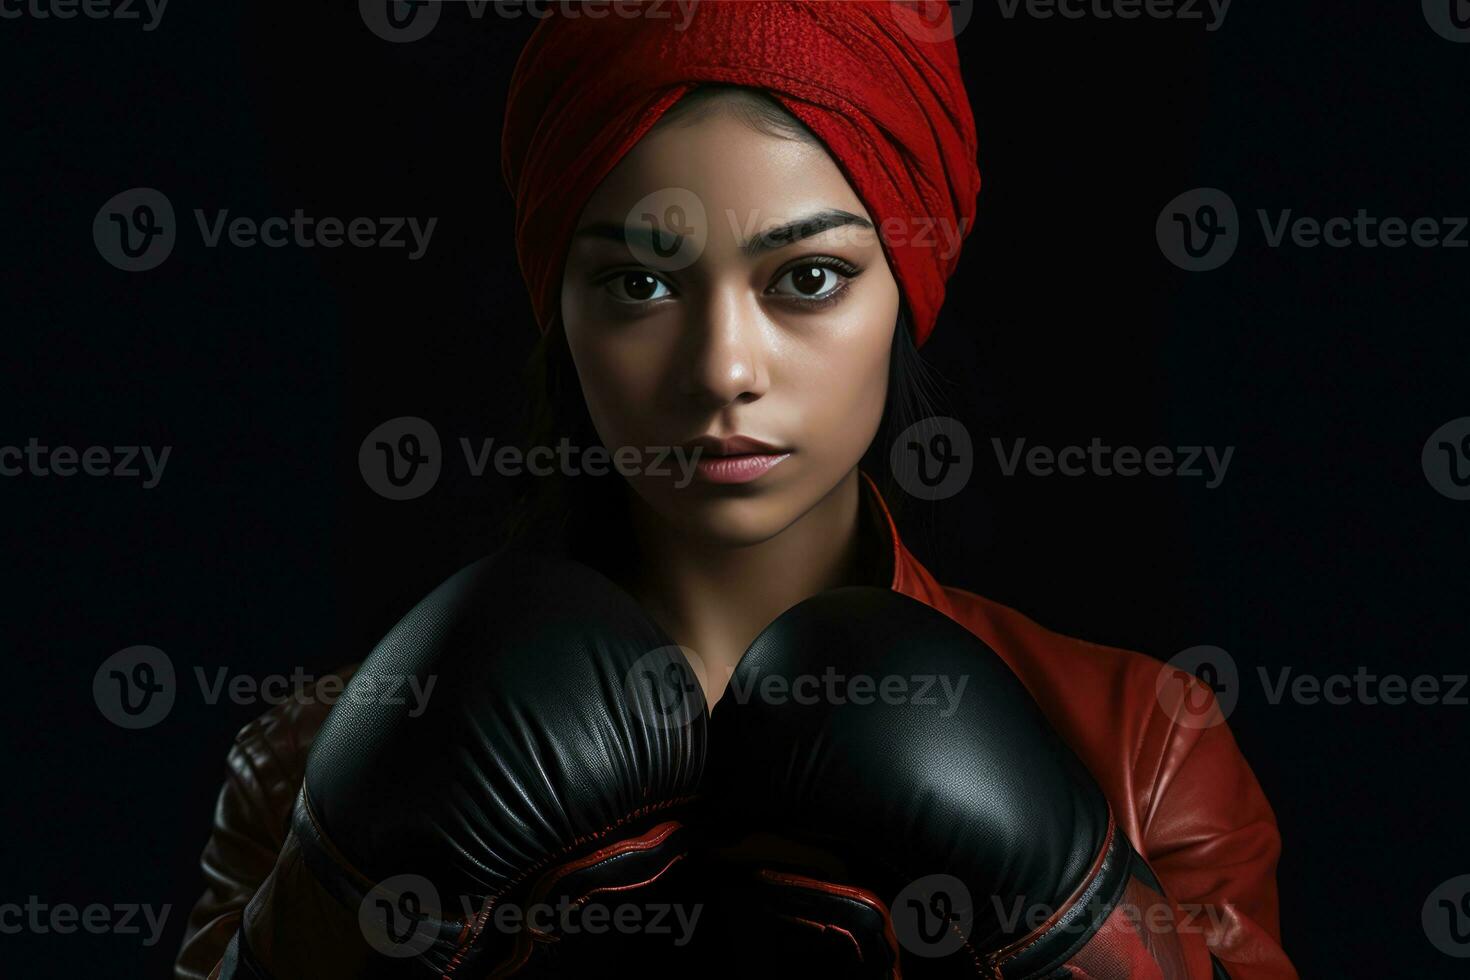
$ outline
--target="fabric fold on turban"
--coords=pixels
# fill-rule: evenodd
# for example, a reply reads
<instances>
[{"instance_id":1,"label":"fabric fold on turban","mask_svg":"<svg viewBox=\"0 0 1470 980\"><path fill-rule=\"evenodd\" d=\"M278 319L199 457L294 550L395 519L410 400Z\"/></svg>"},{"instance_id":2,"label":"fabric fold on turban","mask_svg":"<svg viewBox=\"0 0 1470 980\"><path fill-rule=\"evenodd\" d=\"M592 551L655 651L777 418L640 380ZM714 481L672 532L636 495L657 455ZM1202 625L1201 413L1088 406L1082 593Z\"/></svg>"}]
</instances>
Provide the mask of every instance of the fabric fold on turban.
<instances>
[{"instance_id":1,"label":"fabric fold on turban","mask_svg":"<svg viewBox=\"0 0 1470 980\"><path fill-rule=\"evenodd\" d=\"M974 119L960 73L947 3L872 0L701 0L686 19L670 4L634 17L607 10L600 18L554 13L540 23L519 59L512 79L502 138L502 170L516 203L516 249L541 330L555 317L568 244L582 210L602 180L672 105L701 82L740 85L766 90L821 140L873 217L910 314L917 344L929 338L958 256L958 242L971 233L980 181Z\"/></svg>"}]
</instances>

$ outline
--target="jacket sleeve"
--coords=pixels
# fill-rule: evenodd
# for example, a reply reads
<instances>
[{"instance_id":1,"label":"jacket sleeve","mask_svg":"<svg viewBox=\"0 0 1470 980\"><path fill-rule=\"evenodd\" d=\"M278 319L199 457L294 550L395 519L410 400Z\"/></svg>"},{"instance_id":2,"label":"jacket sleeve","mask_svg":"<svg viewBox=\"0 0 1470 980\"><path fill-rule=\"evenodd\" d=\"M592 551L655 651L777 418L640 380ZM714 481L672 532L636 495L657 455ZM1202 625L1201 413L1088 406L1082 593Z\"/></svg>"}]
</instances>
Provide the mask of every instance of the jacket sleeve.
<instances>
[{"instance_id":1,"label":"jacket sleeve","mask_svg":"<svg viewBox=\"0 0 1470 980\"><path fill-rule=\"evenodd\" d=\"M271 872L286 838L293 801L302 783L308 751L336 696L355 671L355 666L326 675L250 723L238 733L226 757L226 779L217 799L211 832L200 860L206 888L191 912L174 970L174 980L205 980L218 963L237 928L246 905Z\"/></svg>"},{"instance_id":2,"label":"jacket sleeve","mask_svg":"<svg viewBox=\"0 0 1470 980\"><path fill-rule=\"evenodd\" d=\"M1163 746L1156 759L1140 760L1156 767L1151 784L1142 850L1172 900L1182 912L1178 928L1185 945L1204 944L1215 961L1216 975L1236 980L1295 980L1297 974L1280 945L1279 910L1275 875L1281 844L1274 814L1256 778L1240 752L1210 689L1188 674L1180 677L1193 691L1170 713L1155 708L1153 723L1166 729L1144 743Z\"/></svg>"}]
</instances>

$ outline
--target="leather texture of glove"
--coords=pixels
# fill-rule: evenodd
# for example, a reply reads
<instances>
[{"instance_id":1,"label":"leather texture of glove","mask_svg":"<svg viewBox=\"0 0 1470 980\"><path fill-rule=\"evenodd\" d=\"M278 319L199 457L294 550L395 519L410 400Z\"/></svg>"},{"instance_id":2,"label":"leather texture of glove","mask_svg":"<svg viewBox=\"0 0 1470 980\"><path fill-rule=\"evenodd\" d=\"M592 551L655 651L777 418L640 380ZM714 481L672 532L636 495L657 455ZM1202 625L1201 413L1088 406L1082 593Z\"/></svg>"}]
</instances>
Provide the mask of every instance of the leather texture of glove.
<instances>
[{"instance_id":1,"label":"leather texture of glove","mask_svg":"<svg viewBox=\"0 0 1470 980\"><path fill-rule=\"evenodd\" d=\"M504 551L467 567L426 598L393 629L364 663L316 737L293 814L291 832L270 877L250 904L219 975L254 978L563 976L633 961L641 968L677 951L660 935L611 923L612 903L634 904L641 915L677 899L690 833L682 818L695 798L705 756L707 722L703 694L685 656L626 593L587 565ZM431 692L422 700L403 695L408 689Z\"/></svg>"},{"instance_id":2,"label":"leather texture of glove","mask_svg":"<svg viewBox=\"0 0 1470 980\"><path fill-rule=\"evenodd\" d=\"M1169 907L1155 878L1114 824L1108 802L1083 764L1052 729L1028 693L1002 660L972 633L922 603L886 589L852 587L825 592L793 607L762 632L740 662L712 717L709 806L725 826L718 847L721 941L737 951L739 935L768 937L771 946L755 955L767 975L795 976L811 970L852 977L1179 978L1187 976L1174 934L1137 925L1129 917L1135 907Z\"/></svg>"},{"instance_id":3,"label":"leather texture of glove","mask_svg":"<svg viewBox=\"0 0 1470 980\"><path fill-rule=\"evenodd\" d=\"M1276 869L1282 841L1269 801L1203 684L1142 654L1081 641L1049 631L1021 613L959 587L942 585L904 544L874 482L863 474L873 520L863 525L874 549L894 558L886 586L957 622L999 655L1102 787L1121 833L1145 855L1187 921L1179 930L1191 980L1295 980L1296 973L1281 946ZM206 888L191 915L174 980L204 980L218 964L253 895L278 887L265 884L286 842L294 799L302 786L308 753L331 703L314 687L305 696L274 707L242 729L228 752L227 772L201 862ZM808 896L789 883L781 895L819 905L805 922L842 907L862 918L844 933L835 920L821 933L837 955L865 949L868 967L902 944L883 933L890 920L876 910L882 903L856 887L844 906L831 905L832 880L822 881L809 848L780 866L805 871L823 889ZM764 932L754 926L715 948L718 973L733 968L732 954L755 948L781 928L817 931L792 913ZM1098 965L1091 976L1127 977L1125 951L1138 947L1125 927L1112 948L1095 940L1085 949ZM1172 677L1207 704L1206 716L1194 715L1195 697L1160 702L1159 677ZM1138 875L1128 885L1142 908L1159 904ZM766 980L788 964L798 962L769 956L756 973ZM847 972L828 954L805 975ZM697 922L701 939L717 922L713 905ZM353 665L322 679L323 685L350 678ZM1140 962L1137 976L1160 975L1159 967ZM713 877L702 874L700 895L712 893ZM667 881L692 861L692 854L659 880ZM793 847L790 838L770 838L767 845ZM734 911L753 915L757 906L748 903ZM783 882L803 877L787 869ZM850 975L876 975L857 968Z\"/></svg>"}]
</instances>

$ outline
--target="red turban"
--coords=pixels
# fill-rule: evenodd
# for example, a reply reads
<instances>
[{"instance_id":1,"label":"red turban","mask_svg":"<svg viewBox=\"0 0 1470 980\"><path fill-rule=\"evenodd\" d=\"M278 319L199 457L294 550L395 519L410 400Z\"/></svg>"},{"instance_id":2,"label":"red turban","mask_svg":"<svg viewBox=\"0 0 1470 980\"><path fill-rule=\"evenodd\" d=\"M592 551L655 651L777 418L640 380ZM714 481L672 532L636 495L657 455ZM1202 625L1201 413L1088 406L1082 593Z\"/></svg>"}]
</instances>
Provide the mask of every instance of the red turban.
<instances>
[{"instance_id":1,"label":"red turban","mask_svg":"<svg viewBox=\"0 0 1470 980\"><path fill-rule=\"evenodd\" d=\"M961 77L945 2L703 0L687 19L673 2L639 9L623 2L602 6L600 17L554 14L541 22L521 55L512 79L503 134L502 170L517 204L517 254L543 331L556 313L566 249L582 210L601 181L671 106L701 82L764 88L821 140L873 217L911 316L917 344L931 333L962 238L971 232L980 180L973 115Z\"/></svg>"}]
</instances>

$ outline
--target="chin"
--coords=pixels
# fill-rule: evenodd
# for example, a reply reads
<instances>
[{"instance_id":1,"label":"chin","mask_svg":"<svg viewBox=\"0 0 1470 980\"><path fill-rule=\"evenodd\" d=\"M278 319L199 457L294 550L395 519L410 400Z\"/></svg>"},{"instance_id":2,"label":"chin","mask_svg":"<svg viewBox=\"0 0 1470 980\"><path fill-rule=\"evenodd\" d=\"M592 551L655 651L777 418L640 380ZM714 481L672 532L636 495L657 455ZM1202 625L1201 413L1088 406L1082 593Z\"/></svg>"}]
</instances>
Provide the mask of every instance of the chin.
<instances>
[{"instance_id":1,"label":"chin","mask_svg":"<svg viewBox=\"0 0 1470 980\"><path fill-rule=\"evenodd\" d=\"M681 491L662 486L653 494L640 494L662 519L681 531L714 544L729 547L756 545L771 539L788 527L806 511L796 487L765 492L751 492L749 488L692 485Z\"/></svg>"}]
</instances>

